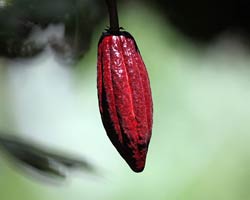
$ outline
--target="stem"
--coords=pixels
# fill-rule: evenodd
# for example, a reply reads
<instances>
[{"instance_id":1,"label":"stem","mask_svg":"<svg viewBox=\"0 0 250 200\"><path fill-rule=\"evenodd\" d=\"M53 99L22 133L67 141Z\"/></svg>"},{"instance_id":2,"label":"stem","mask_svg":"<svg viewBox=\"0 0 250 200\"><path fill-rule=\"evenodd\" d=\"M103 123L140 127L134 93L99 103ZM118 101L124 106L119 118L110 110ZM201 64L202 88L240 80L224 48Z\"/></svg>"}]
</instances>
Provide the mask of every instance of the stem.
<instances>
[{"instance_id":1,"label":"stem","mask_svg":"<svg viewBox=\"0 0 250 200\"><path fill-rule=\"evenodd\" d=\"M109 14L110 26L110 31L113 32L119 32L119 23L118 16L117 7L116 0L106 0L106 2L108 9Z\"/></svg>"}]
</instances>

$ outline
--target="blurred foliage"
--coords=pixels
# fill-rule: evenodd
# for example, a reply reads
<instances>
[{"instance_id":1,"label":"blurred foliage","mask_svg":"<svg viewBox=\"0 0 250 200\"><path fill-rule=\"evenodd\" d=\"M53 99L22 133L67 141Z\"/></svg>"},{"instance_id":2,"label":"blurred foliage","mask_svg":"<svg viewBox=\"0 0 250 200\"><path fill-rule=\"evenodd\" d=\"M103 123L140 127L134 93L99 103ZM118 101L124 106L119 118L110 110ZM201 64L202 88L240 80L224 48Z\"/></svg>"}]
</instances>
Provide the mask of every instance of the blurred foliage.
<instances>
[{"instance_id":1,"label":"blurred foliage","mask_svg":"<svg viewBox=\"0 0 250 200\"><path fill-rule=\"evenodd\" d=\"M53 47L57 52L62 54L66 51L72 51L73 57L83 56L85 52L89 47L90 38L94 28L104 14L104 2L99 0L63 0L65 1L58 0L52 1L48 0L44 1L34 0L10 0L4 7L0 8L0 55L10 57L29 57L37 54L48 44ZM65 41L56 41L52 36L46 44L39 45L33 40L28 40L34 28L40 28L41 31L47 28L49 24L59 24L57 23L65 25ZM9 20L2 20L7 19Z\"/></svg>"},{"instance_id":2,"label":"blurred foliage","mask_svg":"<svg viewBox=\"0 0 250 200\"><path fill-rule=\"evenodd\" d=\"M201 1L197 0L192 0L188 1L182 0L161 0L157 1L147 0L146 1L149 5L153 6L159 10L165 17L172 24L182 33L195 41L204 42L210 42L222 33L226 31L233 32L244 35L245 37L249 38L250 32L250 23L248 19L250 18L250 2L247 0L205 0Z\"/></svg>"},{"instance_id":3,"label":"blurred foliage","mask_svg":"<svg viewBox=\"0 0 250 200\"><path fill-rule=\"evenodd\" d=\"M49 45L63 57L68 56L77 59L85 54L89 47L93 31L103 18L107 16L105 1L97 0L56 0L52 2L48 0L44 1L34 0L1 0L5 2L4 6L0 8L0 19L9 19L7 20L0 20L0 55L8 57L30 57L35 55ZM227 0L211 1L207 0L203 1L194 0L188 1L176 0L178 1L166 0L153 1L149 0L138 0L158 10L164 17L166 22L170 22L182 33L197 41L210 41L220 34L226 31L238 32L248 37L250 32L249 12L250 8L250 3L246 0ZM58 40L52 35L46 43L38 44L30 38L35 28L44 31L50 24L63 24L65 27L65 41ZM120 3L125 5L132 1L119 0ZM70 55L66 54L71 51Z\"/></svg>"},{"instance_id":4,"label":"blurred foliage","mask_svg":"<svg viewBox=\"0 0 250 200\"><path fill-rule=\"evenodd\" d=\"M66 153L55 153L51 150L44 150L45 148L38 147L38 145L30 144L15 136L0 134L0 148L6 152L9 157L12 157L12 160L15 161L14 165L18 165L22 164L25 168L25 166L45 176L51 177L64 178L66 177L66 171L69 170L80 169L84 171L90 172L94 172L94 168L86 161L81 160L72 158L74 156L65 156Z\"/></svg>"}]
</instances>

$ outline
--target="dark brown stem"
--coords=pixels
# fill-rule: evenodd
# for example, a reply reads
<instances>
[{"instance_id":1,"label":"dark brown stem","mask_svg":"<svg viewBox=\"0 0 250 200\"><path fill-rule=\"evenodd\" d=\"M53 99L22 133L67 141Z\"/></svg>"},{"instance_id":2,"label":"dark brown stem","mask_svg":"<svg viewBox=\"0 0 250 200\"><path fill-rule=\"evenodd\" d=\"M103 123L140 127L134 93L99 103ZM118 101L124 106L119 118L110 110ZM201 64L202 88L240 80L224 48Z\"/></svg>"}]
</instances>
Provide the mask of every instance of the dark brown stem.
<instances>
[{"instance_id":1,"label":"dark brown stem","mask_svg":"<svg viewBox=\"0 0 250 200\"><path fill-rule=\"evenodd\" d=\"M110 25L110 31L113 32L119 32L119 23L118 16L117 7L116 0L106 0L106 2L108 9L109 13Z\"/></svg>"}]
</instances>

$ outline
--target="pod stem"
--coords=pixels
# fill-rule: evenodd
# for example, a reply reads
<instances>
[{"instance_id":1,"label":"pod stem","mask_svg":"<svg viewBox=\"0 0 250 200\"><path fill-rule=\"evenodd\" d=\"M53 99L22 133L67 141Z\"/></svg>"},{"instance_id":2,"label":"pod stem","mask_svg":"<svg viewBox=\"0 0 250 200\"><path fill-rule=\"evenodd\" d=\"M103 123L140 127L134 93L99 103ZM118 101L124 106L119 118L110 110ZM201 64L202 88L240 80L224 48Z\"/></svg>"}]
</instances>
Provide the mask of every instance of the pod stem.
<instances>
[{"instance_id":1,"label":"pod stem","mask_svg":"<svg viewBox=\"0 0 250 200\"><path fill-rule=\"evenodd\" d=\"M119 32L119 22L117 8L116 0L106 0L106 2L108 9L109 14L110 26L110 31L116 33L114 32Z\"/></svg>"}]
</instances>

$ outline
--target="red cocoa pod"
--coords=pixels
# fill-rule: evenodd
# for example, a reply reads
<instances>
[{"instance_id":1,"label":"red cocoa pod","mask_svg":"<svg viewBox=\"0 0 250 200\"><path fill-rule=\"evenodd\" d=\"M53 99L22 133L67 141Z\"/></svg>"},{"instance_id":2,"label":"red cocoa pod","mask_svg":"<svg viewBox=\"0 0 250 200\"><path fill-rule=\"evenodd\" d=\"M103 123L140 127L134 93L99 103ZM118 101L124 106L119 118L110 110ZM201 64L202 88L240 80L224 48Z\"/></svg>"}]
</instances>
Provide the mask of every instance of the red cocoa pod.
<instances>
[{"instance_id":1,"label":"red cocoa pod","mask_svg":"<svg viewBox=\"0 0 250 200\"><path fill-rule=\"evenodd\" d=\"M149 79L147 71L134 38L127 31L120 31L116 34L108 32L103 33L98 45L97 81L99 105L100 112L103 124L109 138L120 154L125 160L133 171L140 172L144 169L149 142L151 137L152 127L152 123L153 105Z\"/></svg>"}]
</instances>

